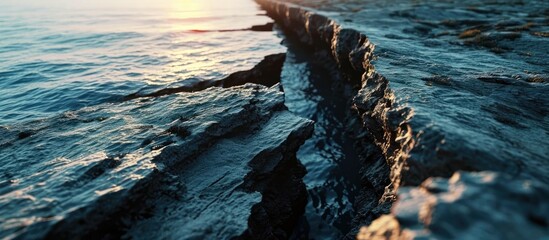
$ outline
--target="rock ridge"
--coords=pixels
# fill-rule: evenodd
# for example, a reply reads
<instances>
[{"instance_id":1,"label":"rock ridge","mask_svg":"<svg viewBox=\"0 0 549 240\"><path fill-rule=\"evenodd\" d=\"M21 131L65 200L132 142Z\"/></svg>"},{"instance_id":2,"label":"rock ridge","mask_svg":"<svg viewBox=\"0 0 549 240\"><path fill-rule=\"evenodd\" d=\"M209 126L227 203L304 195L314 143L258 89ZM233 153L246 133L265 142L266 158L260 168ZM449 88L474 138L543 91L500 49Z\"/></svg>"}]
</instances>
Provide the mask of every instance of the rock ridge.
<instances>
[{"instance_id":1,"label":"rock ridge","mask_svg":"<svg viewBox=\"0 0 549 240\"><path fill-rule=\"evenodd\" d=\"M540 102L548 92L547 85L541 81L528 83L518 82L511 78L492 76L476 76L481 82L459 82L447 76L437 75L421 78L426 85L438 88L462 89L467 94L488 94L491 98L486 102L501 101L488 106L484 103L471 108L489 112L496 122L489 121L475 132L471 131L469 137L477 136L480 140L468 139L464 131L458 131L460 127L470 127L467 119L447 122L434 118L442 113L446 120L457 113L455 108L449 108L446 113L437 112L431 117L425 106L404 91L411 91L421 95L421 90L403 86L404 79L387 79L374 66L377 59L392 52L386 49L383 53L375 52L376 47L363 32L349 28L343 25L360 26L351 19L352 24L339 24L334 19L343 20L347 14L340 15L315 9L315 4L301 1L287 0L256 0L285 31L297 37L304 46L319 51L327 51L343 73L347 75L348 83L357 86L357 94L353 97L354 109L359 115L364 128L365 144L374 144L383 157L365 164L362 170L365 184L371 184L376 189L385 189L383 196L358 203L359 213L355 223L358 227L346 237L354 239L359 227L371 224L363 236L381 239L407 239L424 236L438 238L459 238L465 236L456 229L451 229L452 223L459 227L459 222L445 212L459 204L452 202L446 205L437 203L427 204L425 198L414 200L411 194L422 189L432 181L450 181L447 195L434 190L429 199L442 198L449 195L456 195L456 201L468 203L459 207L464 209L454 213L462 219L468 219L467 210L487 214L497 210L490 206L483 208L474 205L474 195L457 195L453 187L470 188L473 193L480 189L490 195L483 200L490 202L494 199L509 197L509 204L519 204L510 214L517 216L502 224L517 226L509 229L509 235L535 238L548 233L544 228L549 219L530 213L532 209L547 209L539 200L547 197L546 185L548 181L547 152L539 142L522 148L514 141L505 139L507 131L533 128L530 132L516 132L518 140L527 143L533 138L545 143L544 138L534 133L534 129L543 136L549 131L542 123L547 116L548 104L541 103L535 108L528 107L529 102ZM487 224L493 228L471 229L470 236L477 234L494 239L503 238L504 233L491 235L482 233L496 231L498 222L496 215L479 219L478 224ZM523 192L522 197L513 198L513 187L521 184L537 186ZM433 221L424 221L422 216L407 213L430 208ZM483 90L492 88L491 84L511 84L500 93ZM513 94L517 92L532 93L531 97L511 99L503 93ZM379 169L390 167L389 185ZM325 1L327 9L332 2L345 6L345 2ZM384 235L392 231L415 234L402 234ZM398 202L389 215L389 209L394 201ZM428 229L420 234L413 229ZM333 18L324 17L323 13L332 14ZM511 120L508 115L513 115L518 121ZM375 221L381 214L388 214ZM493 132L506 133L498 136ZM486 51L483 49L476 49L472 51ZM452 176L452 180L443 180ZM398 206L407 206L409 210Z\"/></svg>"}]
</instances>

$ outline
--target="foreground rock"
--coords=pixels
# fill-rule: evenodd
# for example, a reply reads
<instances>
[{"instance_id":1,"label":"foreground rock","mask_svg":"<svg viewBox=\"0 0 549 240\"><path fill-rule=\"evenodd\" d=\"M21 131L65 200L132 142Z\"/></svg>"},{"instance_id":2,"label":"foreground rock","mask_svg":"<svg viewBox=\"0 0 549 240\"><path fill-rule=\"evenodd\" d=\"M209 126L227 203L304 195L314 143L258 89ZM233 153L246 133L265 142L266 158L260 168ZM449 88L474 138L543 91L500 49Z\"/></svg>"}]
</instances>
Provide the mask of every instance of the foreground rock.
<instances>
[{"instance_id":1,"label":"foreground rock","mask_svg":"<svg viewBox=\"0 0 549 240\"><path fill-rule=\"evenodd\" d=\"M129 237L140 239L161 238L194 239L224 239L234 237L246 239L283 239L290 235L295 221L302 213L306 200L306 191L301 179L305 172L295 157L295 152L312 131L312 122L288 113L283 104L283 95L276 85L271 88L252 84L233 88L211 88L203 92L175 94L158 98L139 99L116 104L106 104L67 113L59 117L30 123L24 126L11 126L2 130L6 137L0 152L1 159L5 164L0 169L3 181L0 185L1 238L46 239L112 238Z\"/></svg>"},{"instance_id":2,"label":"foreground rock","mask_svg":"<svg viewBox=\"0 0 549 240\"><path fill-rule=\"evenodd\" d=\"M365 5L364 1L309 1L291 0L283 1L257 0L272 17L305 45L317 51L329 52L328 56L336 61L343 73L347 74L350 84L358 87L353 103L368 137L363 144L374 144L383 157L378 159L374 149L367 157L362 172L364 197L356 203L359 212L355 220L356 228L347 237L354 238L359 226L369 225L372 220L389 211L390 203L401 198L400 204L406 205L406 194L397 196L400 186L417 186L430 177L449 177L457 171L493 171L503 175L512 175L520 182L528 181L540 186L549 184L548 143L549 127L546 123L549 110L549 87L546 83L549 46L547 38L534 32L547 32L548 26L541 16L549 6L543 1L533 1L529 4L513 3L488 5L492 8L502 8L491 16L476 7L467 9L469 2L397 2L373 1ZM506 229L510 235L528 236L528 232L520 229L536 228L536 221L523 222L525 228L519 227ZM519 23L503 23L506 18L535 22L510 34L504 33ZM482 20L476 43L464 32L478 19ZM493 228L498 225L495 218L486 218L481 221ZM547 197L547 192L535 188L533 195ZM452 219L436 218L443 226L446 220L451 225ZM386 168L390 168L390 177L384 174ZM444 25L443 22L457 23ZM533 52L526 55L525 50ZM537 237L533 231L531 237Z\"/></svg>"},{"instance_id":3,"label":"foreground rock","mask_svg":"<svg viewBox=\"0 0 549 240\"><path fill-rule=\"evenodd\" d=\"M549 236L549 203L547 199L549 192L546 185L530 181L518 180L510 176L489 172L469 173L457 172L450 179L438 178L431 178L427 180L418 187L404 187L400 189L399 199L393 208L392 215L384 216L376 220L367 228L362 229L357 239L409 239L413 238L446 239L540 239Z\"/></svg>"}]
</instances>

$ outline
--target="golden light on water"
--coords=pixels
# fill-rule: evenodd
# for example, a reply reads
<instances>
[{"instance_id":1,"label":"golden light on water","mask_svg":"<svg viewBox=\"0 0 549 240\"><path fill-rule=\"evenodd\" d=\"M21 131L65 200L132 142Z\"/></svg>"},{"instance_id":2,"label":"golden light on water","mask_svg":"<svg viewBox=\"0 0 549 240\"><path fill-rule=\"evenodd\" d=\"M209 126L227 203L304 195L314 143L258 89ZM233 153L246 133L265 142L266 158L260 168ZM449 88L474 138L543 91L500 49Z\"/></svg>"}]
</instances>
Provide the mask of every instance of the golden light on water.
<instances>
[{"instance_id":1,"label":"golden light on water","mask_svg":"<svg viewBox=\"0 0 549 240\"><path fill-rule=\"evenodd\" d=\"M180 16L184 18L197 17L201 17L201 12L206 9L205 2L201 1L189 0L183 0L179 1L173 1L172 4L172 9L176 15Z\"/></svg>"},{"instance_id":2,"label":"golden light on water","mask_svg":"<svg viewBox=\"0 0 549 240\"><path fill-rule=\"evenodd\" d=\"M211 11L213 1L207 1L185 0L176 1L174 0L171 4L169 15L170 18L173 22L177 29L185 30L207 29L211 28L211 24L209 23L208 18L215 17L216 13Z\"/></svg>"}]
</instances>

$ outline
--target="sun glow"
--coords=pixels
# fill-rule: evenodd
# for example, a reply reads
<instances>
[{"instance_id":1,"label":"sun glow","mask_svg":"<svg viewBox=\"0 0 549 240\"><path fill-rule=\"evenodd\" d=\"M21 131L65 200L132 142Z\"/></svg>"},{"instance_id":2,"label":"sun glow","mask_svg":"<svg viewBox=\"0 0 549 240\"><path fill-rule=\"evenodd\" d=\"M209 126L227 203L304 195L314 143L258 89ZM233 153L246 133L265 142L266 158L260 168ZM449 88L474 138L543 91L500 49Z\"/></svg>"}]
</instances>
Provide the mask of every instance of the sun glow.
<instances>
[{"instance_id":1,"label":"sun glow","mask_svg":"<svg viewBox=\"0 0 549 240\"><path fill-rule=\"evenodd\" d=\"M172 4L172 10L177 14L181 14L185 17L188 17L199 16L203 14L201 12L208 8L204 5L207 5L207 1L185 0L182 0L178 1L173 1Z\"/></svg>"},{"instance_id":2,"label":"sun glow","mask_svg":"<svg viewBox=\"0 0 549 240\"><path fill-rule=\"evenodd\" d=\"M171 20L178 26L177 28L186 30L205 29L209 28L211 24L208 23L209 18L216 16L216 13L212 11L212 1L183 0L177 1L172 1L172 6L170 10L170 16Z\"/></svg>"}]
</instances>

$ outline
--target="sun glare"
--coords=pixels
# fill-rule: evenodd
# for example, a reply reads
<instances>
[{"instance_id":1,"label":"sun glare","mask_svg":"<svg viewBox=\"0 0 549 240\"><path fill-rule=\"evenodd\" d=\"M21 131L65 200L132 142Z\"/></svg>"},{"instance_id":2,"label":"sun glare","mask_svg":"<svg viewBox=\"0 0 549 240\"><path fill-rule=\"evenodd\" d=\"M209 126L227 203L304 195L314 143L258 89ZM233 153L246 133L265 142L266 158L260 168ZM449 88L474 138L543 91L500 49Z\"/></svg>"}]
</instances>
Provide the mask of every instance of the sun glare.
<instances>
[{"instance_id":1,"label":"sun glare","mask_svg":"<svg viewBox=\"0 0 549 240\"><path fill-rule=\"evenodd\" d=\"M207 8L206 6L208 1L185 0L184 0L181 0L177 1L172 1L172 10L177 14L175 15L180 16L184 18L201 17L204 13L204 12Z\"/></svg>"},{"instance_id":2,"label":"sun glare","mask_svg":"<svg viewBox=\"0 0 549 240\"><path fill-rule=\"evenodd\" d=\"M210 25L207 20L210 17L215 16L215 13L210 11L210 5L212 5L211 1L182 0L177 1L173 0L171 4L170 16L175 23L178 29L184 30L207 29Z\"/></svg>"}]
</instances>

